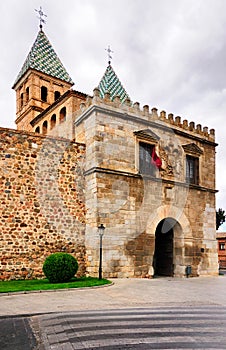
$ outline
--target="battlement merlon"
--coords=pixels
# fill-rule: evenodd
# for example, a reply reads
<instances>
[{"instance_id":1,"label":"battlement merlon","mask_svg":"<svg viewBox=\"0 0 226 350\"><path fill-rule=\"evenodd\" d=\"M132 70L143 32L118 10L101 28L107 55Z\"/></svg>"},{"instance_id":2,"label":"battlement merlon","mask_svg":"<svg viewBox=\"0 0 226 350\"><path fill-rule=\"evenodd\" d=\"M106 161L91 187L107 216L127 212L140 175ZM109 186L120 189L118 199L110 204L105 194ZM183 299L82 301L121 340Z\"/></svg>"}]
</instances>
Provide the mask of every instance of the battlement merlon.
<instances>
[{"instance_id":1,"label":"battlement merlon","mask_svg":"<svg viewBox=\"0 0 226 350\"><path fill-rule=\"evenodd\" d=\"M147 122L149 126L153 121L156 127L156 122L158 122L159 127L168 127L172 129L177 133L184 132L188 135L190 135L190 138L196 137L200 139L208 141L216 146L215 139L215 130L213 129L208 130L208 127L204 127L200 124L195 125L195 122L191 121L189 123L187 119L182 120L180 116L175 117L171 112L167 115L165 111L158 113L158 109L154 107L150 110L149 105L144 105L142 110L140 107L140 103L138 102L133 103L128 99L122 103L118 95L112 101L110 98L110 94L108 93L105 94L104 98L100 98L100 92L98 88L93 89L93 97L87 96L86 101L80 105L80 110L77 114L75 125L79 125L88 115L93 106L100 107L102 109L106 109L112 113L116 112L124 116L124 118L141 118L143 122Z\"/></svg>"}]
</instances>

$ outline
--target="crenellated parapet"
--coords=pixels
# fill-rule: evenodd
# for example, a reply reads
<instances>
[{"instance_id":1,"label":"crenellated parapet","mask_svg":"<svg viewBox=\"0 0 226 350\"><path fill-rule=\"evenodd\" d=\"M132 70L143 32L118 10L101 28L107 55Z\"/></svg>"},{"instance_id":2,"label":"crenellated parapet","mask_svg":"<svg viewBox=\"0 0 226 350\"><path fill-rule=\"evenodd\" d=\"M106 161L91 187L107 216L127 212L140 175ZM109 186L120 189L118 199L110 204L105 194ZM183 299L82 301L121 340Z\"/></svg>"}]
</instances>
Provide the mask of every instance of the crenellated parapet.
<instances>
[{"instance_id":1,"label":"crenellated parapet","mask_svg":"<svg viewBox=\"0 0 226 350\"><path fill-rule=\"evenodd\" d=\"M130 99L127 99L122 103L119 96L117 96L111 101L109 92L105 93L104 98L100 98L100 91L97 87L93 91L93 96L87 96L85 103L80 104L80 110L83 112L92 105L107 105L111 109L119 109L125 113L132 114L149 121L158 121L161 123L167 124L171 127L180 130L185 131L213 142L215 141L215 129L208 129L208 127L197 124L193 121L189 122L187 119L183 119L179 116L175 116L171 113L167 114L164 110L158 113L158 109L154 107L150 109L149 105L145 105L141 108L139 102L132 103Z\"/></svg>"}]
</instances>

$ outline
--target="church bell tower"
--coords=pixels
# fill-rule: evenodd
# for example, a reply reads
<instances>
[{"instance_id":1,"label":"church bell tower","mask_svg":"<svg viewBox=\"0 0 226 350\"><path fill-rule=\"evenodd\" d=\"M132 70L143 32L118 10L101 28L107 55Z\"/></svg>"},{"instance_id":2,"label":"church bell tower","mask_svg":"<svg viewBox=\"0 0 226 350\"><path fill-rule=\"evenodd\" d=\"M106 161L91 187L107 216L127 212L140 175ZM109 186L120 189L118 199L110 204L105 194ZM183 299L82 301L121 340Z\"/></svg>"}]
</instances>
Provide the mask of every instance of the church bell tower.
<instances>
[{"instance_id":1,"label":"church bell tower","mask_svg":"<svg viewBox=\"0 0 226 350\"><path fill-rule=\"evenodd\" d=\"M59 98L63 94L73 86L73 82L54 50L42 28L43 16L44 15L40 8L39 12L40 16L40 29L36 39L14 83L13 88L16 92L16 124L18 130L34 131L30 123L35 117L47 108Z\"/></svg>"}]
</instances>

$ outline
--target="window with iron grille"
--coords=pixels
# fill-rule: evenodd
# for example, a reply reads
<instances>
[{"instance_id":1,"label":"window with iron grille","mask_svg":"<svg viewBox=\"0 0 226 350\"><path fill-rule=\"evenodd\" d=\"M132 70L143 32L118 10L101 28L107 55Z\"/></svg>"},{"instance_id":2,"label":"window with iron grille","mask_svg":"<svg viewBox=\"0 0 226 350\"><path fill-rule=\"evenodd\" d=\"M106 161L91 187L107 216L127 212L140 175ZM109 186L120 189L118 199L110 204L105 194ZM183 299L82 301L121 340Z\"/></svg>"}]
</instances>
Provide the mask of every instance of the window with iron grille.
<instances>
[{"instance_id":1,"label":"window with iron grille","mask_svg":"<svg viewBox=\"0 0 226 350\"><path fill-rule=\"evenodd\" d=\"M154 175L155 173L155 167L152 163L152 153L154 149L154 145L142 142L139 142L139 170L141 174Z\"/></svg>"},{"instance_id":2,"label":"window with iron grille","mask_svg":"<svg viewBox=\"0 0 226 350\"><path fill-rule=\"evenodd\" d=\"M186 157L186 182L191 184L195 184L198 185L199 183L199 158L188 155Z\"/></svg>"}]
</instances>

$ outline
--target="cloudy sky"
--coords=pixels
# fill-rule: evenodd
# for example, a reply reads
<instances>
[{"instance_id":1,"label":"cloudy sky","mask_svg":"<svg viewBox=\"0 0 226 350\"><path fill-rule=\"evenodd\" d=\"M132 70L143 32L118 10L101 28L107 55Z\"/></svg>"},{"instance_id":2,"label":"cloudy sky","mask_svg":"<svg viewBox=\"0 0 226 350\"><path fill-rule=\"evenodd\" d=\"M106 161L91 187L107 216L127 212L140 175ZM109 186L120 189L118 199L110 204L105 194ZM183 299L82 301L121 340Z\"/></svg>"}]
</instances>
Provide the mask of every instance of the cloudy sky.
<instances>
[{"instance_id":1,"label":"cloudy sky","mask_svg":"<svg viewBox=\"0 0 226 350\"><path fill-rule=\"evenodd\" d=\"M20 69L38 33L39 23L35 10L41 6L47 16L44 30L55 50L75 83L74 89L92 94L93 88L97 86L107 66L107 57L105 49L109 44L114 52L112 65L132 100L140 102L141 106L145 104L173 114L216 130L216 142L220 144L217 149L217 206L226 210L226 142L225 138L226 128L226 0L63 0L9 0L0 2L0 11L1 15L0 30L1 34L0 89L1 126L14 128L15 112L15 93L11 88ZM226 225L220 228L226 231Z\"/></svg>"}]
</instances>

